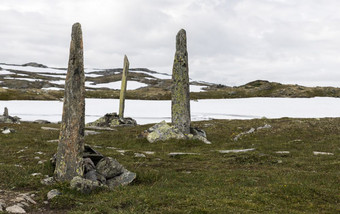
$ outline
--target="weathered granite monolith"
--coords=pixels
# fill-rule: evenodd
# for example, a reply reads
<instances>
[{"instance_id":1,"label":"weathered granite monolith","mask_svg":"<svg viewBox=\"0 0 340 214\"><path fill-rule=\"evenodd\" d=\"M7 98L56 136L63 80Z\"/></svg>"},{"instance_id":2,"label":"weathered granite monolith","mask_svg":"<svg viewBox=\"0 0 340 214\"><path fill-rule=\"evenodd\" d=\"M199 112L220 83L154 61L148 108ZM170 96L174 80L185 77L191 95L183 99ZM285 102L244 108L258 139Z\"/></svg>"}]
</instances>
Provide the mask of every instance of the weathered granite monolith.
<instances>
[{"instance_id":1,"label":"weathered granite monolith","mask_svg":"<svg viewBox=\"0 0 340 214\"><path fill-rule=\"evenodd\" d=\"M119 118L124 118L125 99L126 90L127 86L127 78L129 67L129 62L127 57L125 54L124 58L124 62L122 76L121 82L120 99L119 114Z\"/></svg>"},{"instance_id":2,"label":"weathered granite monolith","mask_svg":"<svg viewBox=\"0 0 340 214\"><path fill-rule=\"evenodd\" d=\"M172 76L172 104L171 108L172 112L172 124L180 131L185 134L190 134L190 100L189 88L188 61L188 57L186 39L186 31L182 28L178 33L176 37L176 50L173 67Z\"/></svg>"},{"instance_id":3,"label":"weathered granite monolith","mask_svg":"<svg viewBox=\"0 0 340 214\"><path fill-rule=\"evenodd\" d=\"M84 132L85 122L84 118L85 114L85 81L83 61L83 45L81 25L79 23L75 23L72 27L72 31L70 49L68 68L65 84L64 100L63 109L61 128L57 153L56 158L55 178L59 181L71 181L74 176L83 176L84 172L83 165L84 137Z\"/></svg>"},{"instance_id":4,"label":"weathered granite monolith","mask_svg":"<svg viewBox=\"0 0 340 214\"><path fill-rule=\"evenodd\" d=\"M9 115L7 106L6 108L5 106L3 116L6 117L10 116Z\"/></svg>"}]
</instances>

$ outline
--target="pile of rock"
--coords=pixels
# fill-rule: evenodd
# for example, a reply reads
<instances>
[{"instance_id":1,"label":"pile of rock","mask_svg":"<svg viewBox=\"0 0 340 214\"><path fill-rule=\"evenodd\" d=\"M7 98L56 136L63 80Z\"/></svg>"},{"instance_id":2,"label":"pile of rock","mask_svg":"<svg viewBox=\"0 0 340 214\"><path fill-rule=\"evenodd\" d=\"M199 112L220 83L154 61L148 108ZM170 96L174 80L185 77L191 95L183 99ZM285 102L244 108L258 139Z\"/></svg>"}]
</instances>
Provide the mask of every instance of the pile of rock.
<instances>
[{"instance_id":1,"label":"pile of rock","mask_svg":"<svg viewBox=\"0 0 340 214\"><path fill-rule=\"evenodd\" d=\"M146 138L150 143L153 143L159 141L163 141L173 139L196 139L201 141L205 143L206 144L211 144L211 142L207 140L206 135L206 133L202 130L197 128L191 127L190 128L190 134L185 134L179 130L179 129L174 126L172 126L168 125L165 121L161 121L163 122L158 123L141 133L141 136Z\"/></svg>"},{"instance_id":2,"label":"pile of rock","mask_svg":"<svg viewBox=\"0 0 340 214\"><path fill-rule=\"evenodd\" d=\"M30 193L19 193L11 191L0 190L0 212L13 213L26 213L25 209L29 208L32 205L38 204L32 199L35 195Z\"/></svg>"},{"instance_id":3,"label":"pile of rock","mask_svg":"<svg viewBox=\"0 0 340 214\"><path fill-rule=\"evenodd\" d=\"M20 118L16 116L12 117L13 116L9 116L8 110L6 106L4 109L4 111L3 115L0 115L0 123L12 123L10 124L16 123L20 123Z\"/></svg>"},{"instance_id":4,"label":"pile of rock","mask_svg":"<svg viewBox=\"0 0 340 214\"><path fill-rule=\"evenodd\" d=\"M104 156L100 153L89 146L85 144L85 150L83 154L84 177L77 176L72 179L70 183L70 187L84 193L89 193L96 188L101 187L112 189L118 186L122 186L130 184L136 177L135 173L129 171L121 165L118 161L113 158ZM52 164L55 165L56 159L56 155L54 155L52 159Z\"/></svg>"},{"instance_id":5,"label":"pile of rock","mask_svg":"<svg viewBox=\"0 0 340 214\"><path fill-rule=\"evenodd\" d=\"M121 119L117 113L109 113L107 114L93 122L86 124L86 127L109 127L128 126L136 126L137 124L136 120L133 120L135 119L128 117L122 118Z\"/></svg>"},{"instance_id":6,"label":"pile of rock","mask_svg":"<svg viewBox=\"0 0 340 214\"><path fill-rule=\"evenodd\" d=\"M16 132L16 130L12 128L5 127L1 129L2 134L8 134Z\"/></svg>"}]
</instances>

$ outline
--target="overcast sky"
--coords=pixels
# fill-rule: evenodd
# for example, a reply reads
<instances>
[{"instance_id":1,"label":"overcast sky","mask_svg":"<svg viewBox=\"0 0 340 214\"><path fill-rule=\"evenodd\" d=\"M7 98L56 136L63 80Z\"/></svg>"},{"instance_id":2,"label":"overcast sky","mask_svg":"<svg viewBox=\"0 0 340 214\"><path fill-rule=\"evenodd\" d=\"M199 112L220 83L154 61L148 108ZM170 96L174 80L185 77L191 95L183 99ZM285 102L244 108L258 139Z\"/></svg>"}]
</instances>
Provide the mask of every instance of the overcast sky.
<instances>
[{"instance_id":1,"label":"overcast sky","mask_svg":"<svg viewBox=\"0 0 340 214\"><path fill-rule=\"evenodd\" d=\"M131 68L144 67L160 72L171 73L175 47L175 36L182 27L188 32L189 75L192 79L237 86L258 79L287 83L307 85L324 85L340 86L340 0L334 0L142 0L10 0L0 0L0 62L21 64L33 61L45 64L49 66L67 67L72 23L78 22L82 25L84 44L85 67L94 68L113 68L122 67L124 54L128 56Z\"/></svg>"}]
</instances>

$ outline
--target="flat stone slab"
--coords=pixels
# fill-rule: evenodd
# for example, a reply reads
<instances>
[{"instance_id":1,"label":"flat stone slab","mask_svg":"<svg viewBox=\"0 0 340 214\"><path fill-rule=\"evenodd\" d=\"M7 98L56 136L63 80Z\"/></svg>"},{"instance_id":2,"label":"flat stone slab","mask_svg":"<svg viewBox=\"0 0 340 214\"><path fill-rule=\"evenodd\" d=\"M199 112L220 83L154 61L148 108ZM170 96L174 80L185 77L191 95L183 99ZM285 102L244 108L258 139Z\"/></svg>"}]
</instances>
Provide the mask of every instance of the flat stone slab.
<instances>
[{"instance_id":1,"label":"flat stone slab","mask_svg":"<svg viewBox=\"0 0 340 214\"><path fill-rule=\"evenodd\" d=\"M142 153L149 155L154 155L156 153L152 151L145 151Z\"/></svg>"},{"instance_id":2,"label":"flat stone slab","mask_svg":"<svg viewBox=\"0 0 340 214\"><path fill-rule=\"evenodd\" d=\"M54 130L59 131L60 129L59 128L47 127L41 127L41 129L46 130Z\"/></svg>"},{"instance_id":3,"label":"flat stone slab","mask_svg":"<svg viewBox=\"0 0 340 214\"><path fill-rule=\"evenodd\" d=\"M6 210L8 213L26 213L26 211L21 207L17 205L12 205L14 206L7 207Z\"/></svg>"},{"instance_id":4,"label":"flat stone slab","mask_svg":"<svg viewBox=\"0 0 340 214\"><path fill-rule=\"evenodd\" d=\"M290 151L276 151L278 152L274 152L277 154L290 154Z\"/></svg>"},{"instance_id":5,"label":"flat stone slab","mask_svg":"<svg viewBox=\"0 0 340 214\"><path fill-rule=\"evenodd\" d=\"M218 150L218 152L223 154L230 153L237 153L246 152L253 151L256 149L254 148L249 148L251 149L247 149L233 150Z\"/></svg>"},{"instance_id":6,"label":"flat stone slab","mask_svg":"<svg viewBox=\"0 0 340 214\"><path fill-rule=\"evenodd\" d=\"M316 155L335 155L333 153L325 152L323 152L313 151L313 154Z\"/></svg>"},{"instance_id":7,"label":"flat stone slab","mask_svg":"<svg viewBox=\"0 0 340 214\"><path fill-rule=\"evenodd\" d=\"M92 135L100 134L100 132L98 132L90 130L85 130L85 136Z\"/></svg>"},{"instance_id":8,"label":"flat stone slab","mask_svg":"<svg viewBox=\"0 0 340 214\"><path fill-rule=\"evenodd\" d=\"M194 153L180 152L172 152L168 154L170 155L168 156L172 157L186 155L200 155L200 153Z\"/></svg>"},{"instance_id":9,"label":"flat stone slab","mask_svg":"<svg viewBox=\"0 0 340 214\"><path fill-rule=\"evenodd\" d=\"M101 130L113 131L117 131L117 129L106 127L91 126L87 126L86 128L88 129Z\"/></svg>"}]
</instances>

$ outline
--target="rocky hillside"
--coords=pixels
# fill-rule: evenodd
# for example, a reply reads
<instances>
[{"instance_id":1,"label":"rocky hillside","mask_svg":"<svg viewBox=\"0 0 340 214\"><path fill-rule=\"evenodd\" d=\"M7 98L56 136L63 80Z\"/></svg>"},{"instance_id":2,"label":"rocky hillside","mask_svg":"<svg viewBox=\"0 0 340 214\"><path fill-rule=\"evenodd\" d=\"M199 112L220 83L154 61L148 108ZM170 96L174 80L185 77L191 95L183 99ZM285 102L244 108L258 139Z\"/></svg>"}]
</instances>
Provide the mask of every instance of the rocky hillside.
<instances>
[{"instance_id":1,"label":"rocky hillside","mask_svg":"<svg viewBox=\"0 0 340 214\"><path fill-rule=\"evenodd\" d=\"M11 99L59 99L63 97L63 91L67 69L65 68L54 68L44 65L36 63L30 63L19 65L0 63L0 99L4 100ZM191 80L190 84L191 98L196 99L223 98L263 97L310 97L319 96L340 97L340 88L328 87L305 87L297 85L285 85L277 83L259 80L237 87L230 87L223 85ZM171 76L169 74L161 73L144 68L131 68L129 72L127 88L128 89L127 98L134 99L170 99ZM86 80L85 84L87 92L86 96L93 98L119 98L120 81L122 70L120 67L113 69L85 69Z\"/></svg>"}]
</instances>

